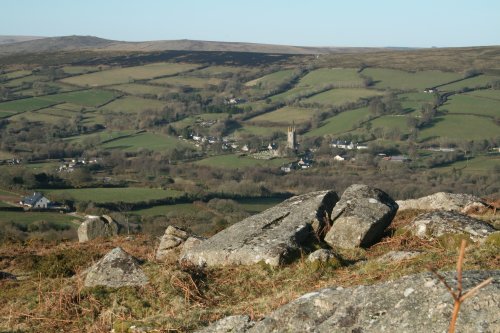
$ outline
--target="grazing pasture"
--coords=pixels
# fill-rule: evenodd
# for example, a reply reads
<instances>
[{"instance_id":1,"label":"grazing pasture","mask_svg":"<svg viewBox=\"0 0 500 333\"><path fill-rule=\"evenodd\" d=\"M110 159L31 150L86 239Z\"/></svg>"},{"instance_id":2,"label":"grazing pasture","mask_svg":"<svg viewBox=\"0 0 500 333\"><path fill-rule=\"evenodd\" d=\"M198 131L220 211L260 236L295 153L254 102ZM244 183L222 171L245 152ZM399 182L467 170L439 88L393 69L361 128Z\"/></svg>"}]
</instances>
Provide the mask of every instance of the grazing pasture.
<instances>
[{"instance_id":1,"label":"grazing pasture","mask_svg":"<svg viewBox=\"0 0 500 333\"><path fill-rule=\"evenodd\" d=\"M172 92L171 90L166 88L147 84L140 84L132 83L130 84L125 84L106 87L109 89L116 90L127 94L136 95L152 95L157 96L164 93Z\"/></svg>"},{"instance_id":2,"label":"grazing pasture","mask_svg":"<svg viewBox=\"0 0 500 333\"><path fill-rule=\"evenodd\" d=\"M219 85L222 81L221 79L212 77L206 78L197 77L184 75L175 76L162 78L149 81L150 83L155 84L171 86L180 87L190 87L196 89L200 89L205 88L211 86L215 86Z\"/></svg>"},{"instance_id":3,"label":"grazing pasture","mask_svg":"<svg viewBox=\"0 0 500 333\"><path fill-rule=\"evenodd\" d=\"M382 95L382 93L376 90L371 89L359 88L340 88L338 89L332 89L315 95L306 99L302 100L303 103L317 103L323 105L340 106L348 103L352 103L360 100L360 99L372 97Z\"/></svg>"},{"instance_id":4,"label":"grazing pasture","mask_svg":"<svg viewBox=\"0 0 500 333\"><path fill-rule=\"evenodd\" d=\"M63 82L80 86L87 86L92 87L113 85L125 83L130 83L137 80L145 80L169 75L173 75L194 69L199 65L175 63L155 63L147 65L112 69L66 78L61 81Z\"/></svg>"},{"instance_id":5,"label":"grazing pasture","mask_svg":"<svg viewBox=\"0 0 500 333\"><path fill-rule=\"evenodd\" d=\"M0 111L8 111L12 114L28 111L31 111L44 108L58 103L56 102L47 100L39 98L27 98L5 102L0 103Z\"/></svg>"},{"instance_id":6,"label":"grazing pasture","mask_svg":"<svg viewBox=\"0 0 500 333\"><path fill-rule=\"evenodd\" d=\"M63 226L75 227L75 223L72 221L80 221L80 218L74 216L63 214L56 212L35 212L13 211L2 211L0 215L0 227L4 224L11 221L21 225L27 226L35 222L40 221L44 221L54 223L58 225Z\"/></svg>"},{"instance_id":7,"label":"grazing pasture","mask_svg":"<svg viewBox=\"0 0 500 333\"><path fill-rule=\"evenodd\" d=\"M132 134L129 136L110 141L102 144L102 147L106 149L117 149L127 151L135 151L141 149L146 149L156 151L166 151L182 147L191 147L186 142L182 141L177 138L161 134L156 134L148 132L143 132L136 134Z\"/></svg>"},{"instance_id":8,"label":"grazing pasture","mask_svg":"<svg viewBox=\"0 0 500 333\"><path fill-rule=\"evenodd\" d=\"M117 93L105 90L90 89L86 90L75 91L45 96L39 98L55 103L62 103L62 102L75 104L85 106L92 107L96 107L103 104L108 102L113 99L119 96Z\"/></svg>"},{"instance_id":9,"label":"grazing pasture","mask_svg":"<svg viewBox=\"0 0 500 333\"><path fill-rule=\"evenodd\" d=\"M341 68L323 68L314 70L309 73L302 78L298 84L298 86L319 87L327 85L332 85L340 87L360 87L364 86L364 81L357 72L357 69Z\"/></svg>"},{"instance_id":10,"label":"grazing pasture","mask_svg":"<svg viewBox=\"0 0 500 333\"><path fill-rule=\"evenodd\" d=\"M89 188L73 189L51 190L44 190L45 194L50 198L51 195L55 195L59 196L64 195L72 198L76 201L90 201L98 203L111 202L119 202L119 201L131 203L179 196L183 193L178 191L153 188L125 187L127 188Z\"/></svg>"},{"instance_id":11,"label":"grazing pasture","mask_svg":"<svg viewBox=\"0 0 500 333\"><path fill-rule=\"evenodd\" d=\"M429 71L409 72L391 69L372 68L368 68L362 71L363 74L372 78L376 88L385 89L417 90L422 91L426 88L440 85L460 79L464 76L458 73L435 71Z\"/></svg>"},{"instance_id":12,"label":"grazing pasture","mask_svg":"<svg viewBox=\"0 0 500 333\"><path fill-rule=\"evenodd\" d=\"M477 76L473 77L453 83L441 86L438 89L442 91L459 91L468 88L484 87L491 83L491 82L496 80L500 80L500 76L482 75Z\"/></svg>"},{"instance_id":13,"label":"grazing pasture","mask_svg":"<svg viewBox=\"0 0 500 333\"><path fill-rule=\"evenodd\" d=\"M125 96L115 100L108 104L100 108L99 110L103 110L104 114L107 111L115 112L130 113L138 113L142 111L147 110L161 111L166 105L166 104L160 101L151 99L146 99L134 96Z\"/></svg>"},{"instance_id":14,"label":"grazing pasture","mask_svg":"<svg viewBox=\"0 0 500 333\"><path fill-rule=\"evenodd\" d=\"M483 96L472 94L461 94L459 95L455 95L450 97L448 101L440 107L440 110L446 111L451 114L471 114L483 116L495 117L500 115L500 100L490 98L486 98Z\"/></svg>"},{"instance_id":15,"label":"grazing pasture","mask_svg":"<svg viewBox=\"0 0 500 333\"><path fill-rule=\"evenodd\" d=\"M368 108L361 108L359 109L351 110L340 113L337 115L329 118L324 121L322 126L312 130L305 134L305 136L314 136L333 135L337 135L348 132L359 125L360 122L368 117L370 113L369 114Z\"/></svg>"},{"instance_id":16,"label":"grazing pasture","mask_svg":"<svg viewBox=\"0 0 500 333\"><path fill-rule=\"evenodd\" d=\"M250 81L246 82L244 86L251 87L256 87L254 86L263 87L273 87L278 85L284 82L291 80L294 75L296 71L292 69L286 69L288 70L283 70L272 73Z\"/></svg>"},{"instance_id":17,"label":"grazing pasture","mask_svg":"<svg viewBox=\"0 0 500 333\"><path fill-rule=\"evenodd\" d=\"M318 112L313 109L300 108L287 106L278 110L263 114L256 117L250 119L250 121L261 122L282 123L289 124L293 123L299 124L311 119Z\"/></svg>"},{"instance_id":18,"label":"grazing pasture","mask_svg":"<svg viewBox=\"0 0 500 333\"><path fill-rule=\"evenodd\" d=\"M458 140L462 140L466 138L468 140L473 140L488 139L498 137L500 127L494 123L491 119L470 115L450 115L436 117L432 125L432 126L422 129L419 134L419 141L425 141L431 139L442 138L446 138Z\"/></svg>"}]
</instances>

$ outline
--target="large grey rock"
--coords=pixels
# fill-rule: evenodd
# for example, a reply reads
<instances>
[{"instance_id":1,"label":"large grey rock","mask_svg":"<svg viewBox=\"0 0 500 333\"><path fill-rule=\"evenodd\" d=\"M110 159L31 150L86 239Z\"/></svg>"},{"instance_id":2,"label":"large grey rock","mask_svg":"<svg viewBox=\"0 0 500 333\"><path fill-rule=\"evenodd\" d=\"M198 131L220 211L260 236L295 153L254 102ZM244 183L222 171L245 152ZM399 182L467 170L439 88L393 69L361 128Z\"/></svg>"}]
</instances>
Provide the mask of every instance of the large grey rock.
<instances>
[{"instance_id":1,"label":"large grey rock","mask_svg":"<svg viewBox=\"0 0 500 333\"><path fill-rule=\"evenodd\" d=\"M477 209L487 207L482 200L475 196L467 194L456 194L443 192L439 192L434 194L416 199L413 199L397 201L400 211L411 209L426 210L439 210L456 211L465 213L472 209Z\"/></svg>"},{"instance_id":2,"label":"large grey rock","mask_svg":"<svg viewBox=\"0 0 500 333\"><path fill-rule=\"evenodd\" d=\"M118 233L118 225L111 217L107 215L101 216L92 216L87 219L79 226L78 231L78 236L79 242L85 242L93 239L100 238L106 238L116 236Z\"/></svg>"},{"instance_id":3,"label":"large grey rock","mask_svg":"<svg viewBox=\"0 0 500 333\"><path fill-rule=\"evenodd\" d=\"M447 332L453 308L453 299L442 283L432 273L423 273L375 285L346 288L328 288L307 294L279 308L244 332L252 333L305 332L325 333L336 332L356 332L371 333L388 332L411 333ZM456 327L458 332L500 332L500 271L466 271L463 275L463 290L468 290L489 277L494 277L494 282L482 289L473 297L466 300L461 306ZM444 273L446 281L452 286L456 285L455 272Z\"/></svg>"},{"instance_id":4,"label":"large grey rock","mask_svg":"<svg viewBox=\"0 0 500 333\"><path fill-rule=\"evenodd\" d=\"M179 250L182 244L188 239L189 235L187 232L179 228L172 226L168 226L165 232L160 241L159 247L156 252L156 260L161 261L165 260L168 256L177 250Z\"/></svg>"},{"instance_id":5,"label":"large grey rock","mask_svg":"<svg viewBox=\"0 0 500 333\"><path fill-rule=\"evenodd\" d=\"M398 209L396 202L387 194L381 190L366 185L354 184L347 188L343 194L340 200L334 208L331 215L332 225L325 237L325 242L334 247L347 248L364 247L369 246L380 240L386 227L391 223Z\"/></svg>"},{"instance_id":6,"label":"large grey rock","mask_svg":"<svg viewBox=\"0 0 500 333\"><path fill-rule=\"evenodd\" d=\"M148 283L148 279L140 267L138 261L119 247L117 247L109 252L100 260L91 267L87 272L84 283L85 287L103 286L115 288L126 286L142 286Z\"/></svg>"},{"instance_id":7,"label":"large grey rock","mask_svg":"<svg viewBox=\"0 0 500 333\"><path fill-rule=\"evenodd\" d=\"M238 264L244 265L257 263L262 261L273 266L281 265L295 258L303 245L316 238L313 226L320 232L321 227L328 223L332 209L339 197L332 191L320 191L290 198L282 203L261 213L245 219L231 226L184 253L180 259L196 265L216 266Z\"/></svg>"},{"instance_id":8,"label":"large grey rock","mask_svg":"<svg viewBox=\"0 0 500 333\"><path fill-rule=\"evenodd\" d=\"M468 234L472 240L477 241L487 236L496 230L488 224L482 221L454 211L432 211L417 216L408 227L409 230L417 236L423 238L432 238L439 237L445 234Z\"/></svg>"},{"instance_id":9,"label":"large grey rock","mask_svg":"<svg viewBox=\"0 0 500 333\"><path fill-rule=\"evenodd\" d=\"M212 324L207 327L200 330L196 331L196 333L245 333L248 329L252 327L253 323L248 316L242 315L236 315L232 316L226 317Z\"/></svg>"}]
</instances>

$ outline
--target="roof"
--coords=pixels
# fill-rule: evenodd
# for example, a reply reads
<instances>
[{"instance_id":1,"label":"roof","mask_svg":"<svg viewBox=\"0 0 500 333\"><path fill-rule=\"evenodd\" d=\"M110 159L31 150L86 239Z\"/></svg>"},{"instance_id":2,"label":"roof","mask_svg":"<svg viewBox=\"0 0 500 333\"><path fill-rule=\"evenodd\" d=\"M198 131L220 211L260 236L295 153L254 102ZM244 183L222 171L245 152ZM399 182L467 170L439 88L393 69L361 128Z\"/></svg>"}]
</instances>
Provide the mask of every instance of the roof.
<instances>
[{"instance_id":1,"label":"roof","mask_svg":"<svg viewBox=\"0 0 500 333\"><path fill-rule=\"evenodd\" d=\"M28 205L34 206L32 205L34 205L40 200L43 198L43 194L39 192L34 192L33 195L25 197L22 202Z\"/></svg>"}]
</instances>

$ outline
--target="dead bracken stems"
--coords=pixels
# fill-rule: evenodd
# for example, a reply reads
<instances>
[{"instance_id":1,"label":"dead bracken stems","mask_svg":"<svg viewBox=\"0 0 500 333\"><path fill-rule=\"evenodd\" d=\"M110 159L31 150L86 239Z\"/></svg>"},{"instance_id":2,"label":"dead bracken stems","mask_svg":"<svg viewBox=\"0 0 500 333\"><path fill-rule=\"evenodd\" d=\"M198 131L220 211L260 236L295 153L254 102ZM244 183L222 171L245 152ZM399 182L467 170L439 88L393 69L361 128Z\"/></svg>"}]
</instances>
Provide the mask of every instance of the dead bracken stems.
<instances>
[{"instance_id":1,"label":"dead bracken stems","mask_svg":"<svg viewBox=\"0 0 500 333\"><path fill-rule=\"evenodd\" d=\"M450 324L448 333L454 333L457 319L461 304L468 298L473 296L482 288L491 283L493 279L489 278L485 280L468 291L463 295L462 282L462 270L465 252L466 241L462 239L459 255L457 262L457 286L456 291L452 289L445 280L443 276L438 273L433 269L431 270L439 279L444 285L452 296L454 300L454 307Z\"/></svg>"}]
</instances>

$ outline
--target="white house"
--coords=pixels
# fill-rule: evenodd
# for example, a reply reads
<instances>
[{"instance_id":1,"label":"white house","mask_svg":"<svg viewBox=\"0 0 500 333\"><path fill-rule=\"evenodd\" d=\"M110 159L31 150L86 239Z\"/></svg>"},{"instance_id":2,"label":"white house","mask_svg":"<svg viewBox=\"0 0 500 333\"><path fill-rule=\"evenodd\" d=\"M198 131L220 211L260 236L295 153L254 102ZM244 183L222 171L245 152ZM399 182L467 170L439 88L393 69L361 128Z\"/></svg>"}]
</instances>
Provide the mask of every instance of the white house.
<instances>
[{"instance_id":1,"label":"white house","mask_svg":"<svg viewBox=\"0 0 500 333\"><path fill-rule=\"evenodd\" d=\"M39 192L34 192L33 195L23 198L20 202L21 205L31 208L49 208L51 202Z\"/></svg>"}]
</instances>

